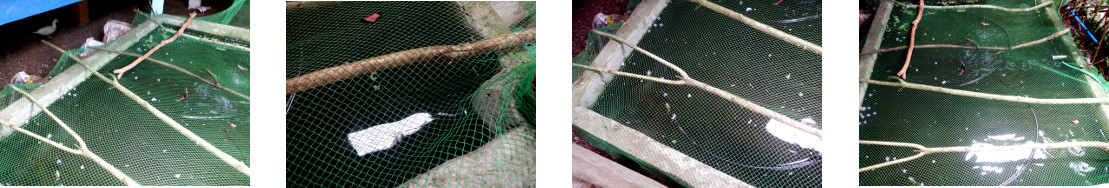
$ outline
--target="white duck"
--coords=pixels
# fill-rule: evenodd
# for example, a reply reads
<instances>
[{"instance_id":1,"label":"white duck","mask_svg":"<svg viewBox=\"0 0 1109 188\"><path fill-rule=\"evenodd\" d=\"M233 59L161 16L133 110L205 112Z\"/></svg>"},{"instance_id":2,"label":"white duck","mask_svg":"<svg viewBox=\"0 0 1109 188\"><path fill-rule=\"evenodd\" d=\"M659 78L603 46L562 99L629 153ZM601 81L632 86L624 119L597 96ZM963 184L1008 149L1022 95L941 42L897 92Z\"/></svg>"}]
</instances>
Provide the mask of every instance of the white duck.
<instances>
[{"instance_id":1,"label":"white duck","mask_svg":"<svg viewBox=\"0 0 1109 188\"><path fill-rule=\"evenodd\" d=\"M33 33L39 34L44 36L48 36L52 34L56 31L56 23L60 21L56 19L54 19L52 25L50 26L45 27L41 28L34 32Z\"/></svg>"}]
</instances>

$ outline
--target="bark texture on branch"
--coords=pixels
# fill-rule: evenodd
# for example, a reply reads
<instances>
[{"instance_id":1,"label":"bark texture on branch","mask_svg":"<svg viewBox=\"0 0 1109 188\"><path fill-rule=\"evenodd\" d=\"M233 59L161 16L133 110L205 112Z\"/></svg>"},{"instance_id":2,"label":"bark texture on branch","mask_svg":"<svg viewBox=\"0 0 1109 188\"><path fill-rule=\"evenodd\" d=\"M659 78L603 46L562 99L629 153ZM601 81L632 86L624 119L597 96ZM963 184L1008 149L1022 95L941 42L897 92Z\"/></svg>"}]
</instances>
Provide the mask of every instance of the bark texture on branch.
<instances>
[{"instance_id":1,"label":"bark texture on branch","mask_svg":"<svg viewBox=\"0 0 1109 188\"><path fill-rule=\"evenodd\" d=\"M456 60L460 60L482 54L510 49L535 40L536 32L535 27L512 33L499 37L466 44L433 46L419 48L387 54L319 70L293 78L287 79L286 86L287 95L367 74L377 71L416 63L429 61L448 62Z\"/></svg>"}]
</instances>

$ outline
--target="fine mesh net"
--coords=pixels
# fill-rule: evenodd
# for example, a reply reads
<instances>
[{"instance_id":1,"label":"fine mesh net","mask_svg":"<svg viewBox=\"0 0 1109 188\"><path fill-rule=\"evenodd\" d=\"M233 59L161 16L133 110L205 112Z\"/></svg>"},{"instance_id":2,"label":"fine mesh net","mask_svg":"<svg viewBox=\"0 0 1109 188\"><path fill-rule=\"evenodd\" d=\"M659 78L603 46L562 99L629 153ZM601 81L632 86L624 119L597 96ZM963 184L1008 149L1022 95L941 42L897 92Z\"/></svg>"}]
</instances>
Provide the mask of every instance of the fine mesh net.
<instances>
[{"instance_id":1,"label":"fine mesh net","mask_svg":"<svg viewBox=\"0 0 1109 188\"><path fill-rule=\"evenodd\" d=\"M991 1L971 3L1016 9L1034 7L1031 11L1006 11L989 8L926 8L916 31L916 44L905 82L981 93L1047 99L1105 98L1106 94L1099 78L1081 56L1068 36L1052 37L1068 34L1055 10L1062 3L1046 1ZM1033 102L1007 101L895 86L867 85L860 108L860 139L866 141L880 141L918 144L927 147L968 147L981 149L994 147L1089 142L1105 144L1106 106L1096 103L1060 104L1041 104ZM1085 146L1047 149L1025 148L989 151L950 152L932 153L904 162L860 172L860 185L1094 185L1109 182L1109 152L1096 147ZM918 8L894 4L880 48L906 46ZM920 149L876 144L861 144L859 160L862 168L909 157L921 153ZM870 80L900 82L890 76L896 74L904 64L906 50L897 50L877 54ZM950 44L966 48L919 48L920 45ZM924 1L930 6L940 2ZM1034 8L1047 2L1046 8Z\"/></svg>"},{"instance_id":2,"label":"fine mesh net","mask_svg":"<svg viewBox=\"0 0 1109 188\"><path fill-rule=\"evenodd\" d=\"M80 49L71 50L59 58L54 79L30 93L78 135L92 153L74 154L58 148L22 132L12 132L12 126L24 129L68 148L80 149L79 141L68 133L63 126L44 113L19 93L9 93L9 86L0 95L16 96L23 99L8 103L0 115L4 134L0 142L0 185L125 185L127 178L140 185L249 185L250 146L249 95L249 47L247 39L213 34L211 30L220 30L224 33L248 34L250 30L194 20L180 37L156 51L146 60L125 73L116 81L113 71L131 63L136 57L116 54L113 50L139 54L145 53L160 42L173 36L185 18L175 16L160 15L134 23L135 27L123 37L103 46L104 50L83 49L91 53L84 61L99 73L112 79L110 83L101 79L69 57ZM177 66L180 70L157 64L155 60ZM159 118L159 113L168 117L168 122ZM127 93L133 93L138 99L130 98ZM126 90L111 85L116 82ZM100 158L106 163L99 163L93 158ZM119 170L118 174L111 173L113 168Z\"/></svg>"},{"instance_id":3,"label":"fine mesh net","mask_svg":"<svg viewBox=\"0 0 1109 188\"><path fill-rule=\"evenodd\" d=\"M617 76L607 84L592 110L638 131L661 143L746 183L759 187L820 187L821 177L820 150L814 145L819 142L819 137L806 133L795 134L778 134L787 129L799 131L746 108L700 88L687 85L671 85L625 76ZM696 3L687 1L675 1L668 4L650 24L637 45L685 70L690 77L795 120L818 126L821 121L821 55L802 48ZM772 2L712 1L717 4L800 39L819 45L821 38L821 1L785 1L777 5ZM658 78L677 80L682 78L676 71L638 51L634 51L620 63L620 71ZM608 45L621 44L592 32L588 44L582 54L574 58L576 64L589 65L596 59L606 41ZM604 150L617 150L606 143L611 140L590 140L592 144ZM600 28L599 31L610 33L628 28ZM574 76L576 81L586 69L576 67ZM801 137L808 137L816 140L799 141ZM634 11L649 11L641 8Z\"/></svg>"},{"instance_id":4,"label":"fine mesh net","mask_svg":"<svg viewBox=\"0 0 1109 188\"><path fill-rule=\"evenodd\" d=\"M447 186L531 187L535 184L534 105L535 45L534 40L535 2L288 2L287 7L287 157L287 185L294 186L356 187Z\"/></svg>"}]
</instances>

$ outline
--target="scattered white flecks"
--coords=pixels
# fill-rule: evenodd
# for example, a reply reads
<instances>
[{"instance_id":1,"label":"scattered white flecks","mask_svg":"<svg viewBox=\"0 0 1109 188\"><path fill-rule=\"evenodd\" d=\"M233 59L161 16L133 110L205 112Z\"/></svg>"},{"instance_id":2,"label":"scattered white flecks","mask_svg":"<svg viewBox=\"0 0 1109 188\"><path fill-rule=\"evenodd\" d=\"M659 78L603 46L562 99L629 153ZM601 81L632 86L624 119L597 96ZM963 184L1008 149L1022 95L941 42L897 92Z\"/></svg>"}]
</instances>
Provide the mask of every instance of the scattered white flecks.
<instances>
[{"instance_id":1,"label":"scattered white flecks","mask_svg":"<svg viewBox=\"0 0 1109 188\"><path fill-rule=\"evenodd\" d=\"M60 171L58 170L57 169L55 173L56 178L57 179L55 180L60 179Z\"/></svg>"},{"instance_id":2,"label":"scattered white flecks","mask_svg":"<svg viewBox=\"0 0 1109 188\"><path fill-rule=\"evenodd\" d=\"M768 54L768 57L772 57L772 54Z\"/></svg>"},{"instance_id":3,"label":"scattered white flecks","mask_svg":"<svg viewBox=\"0 0 1109 188\"><path fill-rule=\"evenodd\" d=\"M178 180L181 176L181 174L175 174L175 178L178 178Z\"/></svg>"},{"instance_id":4,"label":"scattered white flecks","mask_svg":"<svg viewBox=\"0 0 1109 188\"><path fill-rule=\"evenodd\" d=\"M171 57L170 59L171 63L173 60Z\"/></svg>"},{"instance_id":5,"label":"scattered white flecks","mask_svg":"<svg viewBox=\"0 0 1109 188\"><path fill-rule=\"evenodd\" d=\"M932 162L933 164L937 162L935 160L931 160L931 164Z\"/></svg>"},{"instance_id":6,"label":"scattered white flecks","mask_svg":"<svg viewBox=\"0 0 1109 188\"><path fill-rule=\"evenodd\" d=\"M81 169L85 169L85 166L81 165L80 168Z\"/></svg>"},{"instance_id":7,"label":"scattered white flecks","mask_svg":"<svg viewBox=\"0 0 1109 188\"><path fill-rule=\"evenodd\" d=\"M676 114L672 114L671 119L672 120L676 120Z\"/></svg>"},{"instance_id":8,"label":"scattered white flecks","mask_svg":"<svg viewBox=\"0 0 1109 188\"><path fill-rule=\"evenodd\" d=\"M691 98L691 94L687 94L687 98Z\"/></svg>"},{"instance_id":9,"label":"scattered white flecks","mask_svg":"<svg viewBox=\"0 0 1109 188\"><path fill-rule=\"evenodd\" d=\"M946 84L947 83L946 79L945 81L942 81L941 84Z\"/></svg>"},{"instance_id":10,"label":"scattered white flecks","mask_svg":"<svg viewBox=\"0 0 1109 188\"><path fill-rule=\"evenodd\" d=\"M753 120L754 119L749 119L747 122L747 124L751 124Z\"/></svg>"},{"instance_id":11,"label":"scattered white flecks","mask_svg":"<svg viewBox=\"0 0 1109 188\"><path fill-rule=\"evenodd\" d=\"M647 76L651 76L652 73L649 69L646 74Z\"/></svg>"},{"instance_id":12,"label":"scattered white flecks","mask_svg":"<svg viewBox=\"0 0 1109 188\"><path fill-rule=\"evenodd\" d=\"M791 78L791 74L787 74L785 77L786 79L790 79Z\"/></svg>"},{"instance_id":13,"label":"scattered white flecks","mask_svg":"<svg viewBox=\"0 0 1109 188\"><path fill-rule=\"evenodd\" d=\"M163 153L165 153L169 150L165 150L164 148Z\"/></svg>"},{"instance_id":14,"label":"scattered white flecks","mask_svg":"<svg viewBox=\"0 0 1109 188\"><path fill-rule=\"evenodd\" d=\"M746 8L746 12L749 12L755 9L748 7Z\"/></svg>"},{"instance_id":15,"label":"scattered white flecks","mask_svg":"<svg viewBox=\"0 0 1109 188\"><path fill-rule=\"evenodd\" d=\"M735 84L731 84L730 87L735 87L736 85Z\"/></svg>"},{"instance_id":16,"label":"scattered white flecks","mask_svg":"<svg viewBox=\"0 0 1109 188\"><path fill-rule=\"evenodd\" d=\"M62 162L62 160L61 159L57 159L57 164L61 164Z\"/></svg>"},{"instance_id":17,"label":"scattered white flecks","mask_svg":"<svg viewBox=\"0 0 1109 188\"><path fill-rule=\"evenodd\" d=\"M938 65L938 62L934 62L934 65Z\"/></svg>"},{"instance_id":18,"label":"scattered white flecks","mask_svg":"<svg viewBox=\"0 0 1109 188\"><path fill-rule=\"evenodd\" d=\"M160 78L159 79L158 77L157 82L160 82Z\"/></svg>"},{"instance_id":19,"label":"scattered white flecks","mask_svg":"<svg viewBox=\"0 0 1109 188\"><path fill-rule=\"evenodd\" d=\"M938 80L938 78L936 77L934 77L934 80Z\"/></svg>"},{"instance_id":20,"label":"scattered white flecks","mask_svg":"<svg viewBox=\"0 0 1109 188\"><path fill-rule=\"evenodd\" d=\"M156 98L152 98L151 100L152 102L156 102L158 100Z\"/></svg>"},{"instance_id":21,"label":"scattered white flecks","mask_svg":"<svg viewBox=\"0 0 1109 188\"><path fill-rule=\"evenodd\" d=\"M47 139L48 137L48 139L52 138L52 133L48 133Z\"/></svg>"},{"instance_id":22,"label":"scattered white flecks","mask_svg":"<svg viewBox=\"0 0 1109 188\"><path fill-rule=\"evenodd\" d=\"M133 78L135 79L136 80L137 80L137 76Z\"/></svg>"},{"instance_id":23,"label":"scattered white flecks","mask_svg":"<svg viewBox=\"0 0 1109 188\"><path fill-rule=\"evenodd\" d=\"M130 165L129 164L125 164L125 167L130 167Z\"/></svg>"},{"instance_id":24,"label":"scattered white flecks","mask_svg":"<svg viewBox=\"0 0 1109 188\"><path fill-rule=\"evenodd\" d=\"M798 96L801 97L803 97L803 92L799 92Z\"/></svg>"},{"instance_id":25,"label":"scattered white flecks","mask_svg":"<svg viewBox=\"0 0 1109 188\"><path fill-rule=\"evenodd\" d=\"M919 72L919 68L915 68L915 70L914 68L915 72Z\"/></svg>"},{"instance_id":26,"label":"scattered white flecks","mask_svg":"<svg viewBox=\"0 0 1109 188\"><path fill-rule=\"evenodd\" d=\"M888 156L886 156L885 159L885 161L888 161L886 162L890 161L890 157Z\"/></svg>"},{"instance_id":27,"label":"scattered white flecks","mask_svg":"<svg viewBox=\"0 0 1109 188\"><path fill-rule=\"evenodd\" d=\"M668 95L668 93L664 92L663 95L665 97L669 96Z\"/></svg>"}]
</instances>

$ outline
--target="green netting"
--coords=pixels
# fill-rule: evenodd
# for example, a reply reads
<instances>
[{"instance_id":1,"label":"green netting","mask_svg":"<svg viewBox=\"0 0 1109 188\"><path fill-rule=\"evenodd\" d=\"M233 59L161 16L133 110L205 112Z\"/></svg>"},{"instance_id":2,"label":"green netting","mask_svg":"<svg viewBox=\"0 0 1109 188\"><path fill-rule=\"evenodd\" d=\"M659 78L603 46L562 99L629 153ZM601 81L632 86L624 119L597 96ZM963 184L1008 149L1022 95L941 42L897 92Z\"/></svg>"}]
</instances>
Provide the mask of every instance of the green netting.
<instances>
[{"instance_id":1,"label":"green netting","mask_svg":"<svg viewBox=\"0 0 1109 188\"><path fill-rule=\"evenodd\" d=\"M1066 32L1056 11L1061 2L1055 2L1047 7L1024 12L1013 12L984 8L925 9L916 32L916 45L951 44L969 48L918 48L914 50L905 82L983 93L1049 99L1104 98L1106 94L1096 76L1084 72L1094 72L1075 47L1070 37L1048 38L1055 33ZM859 125L861 140L913 143L929 147L950 147L963 146L982 147L1089 141L1105 142L1106 111L1104 104L1040 104L995 100L908 88L868 84L861 103ZM860 172L860 185L1091 185L1109 182L1109 151L1094 147L1071 147L1055 149L1035 149L934 153L902 163ZM886 48L906 45L918 9L894 5L881 46ZM863 144L860 148L859 160L862 167L905 158L917 154L914 148ZM906 50L878 53L870 80L898 82L888 77L897 73L904 64ZM1008 8L1024 8L1033 7L1050 1L989 1L989 5ZM976 49L976 45L983 48L1000 46L1000 50ZM1045 38L1044 43L1028 43ZM926 1L929 6L938 2Z\"/></svg>"},{"instance_id":2,"label":"green netting","mask_svg":"<svg viewBox=\"0 0 1109 188\"><path fill-rule=\"evenodd\" d=\"M250 5L249 0L236 0L230 7L218 13L196 18L194 19L215 23L245 28L250 29L249 14ZM75 63L67 58L61 58L60 58L53 68L47 75L51 77L56 76ZM135 24L144 22L149 19L148 13L138 13L134 18L132 23ZM82 48L67 50L61 57L65 57L65 53L72 54L79 54L86 51L91 52L95 51ZM209 35L205 37L223 38L218 36L212 36ZM249 47L249 44L243 43L243 47ZM115 41L105 41L105 43L109 44Z\"/></svg>"},{"instance_id":3,"label":"green netting","mask_svg":"<svg viewBox=\"0 0 1109 188\"><path fill-rule=\"evenodd\" d=\"M686 85L670 85L624 76L616 76L607 84L592 110L649 136L659 142L746 183L759 187L819 187L821 183L820 151L809 144L815 144L819 139L806 143L777 135L777 126L768 126L772 119L699 88ZM798 121L805 119L821 123L821 55L789 43L694 2L676 1L669 3L655 19L650 22L638 46L684 69L690 77ZM819 45L821 41L821 1L785 1L778 5L768 2L736 1L712 2L781 31ZM620 65L620 71L673 80L681 78L676 71L634 50ZM594 63L607 38L591 32L588 44L582 54L574 58L574 63L586 65ZM595 140L590 142L604 150L619 150L606 144L617 140ZM579 82L580 73L586 69L574 68L575 80ZM691 183L678 179L679 183L690 187ZM653 166L639 159L634 159L645 166ZM634 11L648 11L641 7ZM619 43L608 41L609 46ZM607 27L597 30L610 31Z\"/></svg>"},{"instance_id":4,"label":"green netting","mask_svg":"<svg viewBox=\"0 0 1109 188\"><path fill-rule=\"evenodd\" d=\"M6 106L22 97L21 95L15 92L12 88L8 87L4 87L3 89L0 89L0 106ZM24 90L29 91L33 90L42 84L35 83L33 84L9 84Z\"/></svg>"},{"instance_id":5,"label":"green netting","mask_svg":"<svg viewBox=\"0 0 1109 188\"><path fill-rule=\"evenodd\" d=\"M250 28L250 0L235 0L232 5L223 11L217 13L202 17L198 17L197 19L220 24L228 25L245 28Z\"/></svg>"},{"instance_id":6,"label":"green netting","mask_svg":"<svg viewBox=\"0 0 1109 188\"><path fill-rule=\"evenodd\" d=\"M146 185L249 185L249 177L215 154L159 118L109 83L95 76L83 77L88 71L64 54L56 67L66 71L31 93L39 100L50 99L47 108L77 133L88 146L89 150L139 184ZM241 163L250 166L249 71L238 68L250 68L247 41L215 36L207 33L220 25L195 20L182 36L152 54L149 59L164 61L208 80L216 79L222 87L239 92L241 96L202 81L198 78L147 60L123 74L118 83L196 136ZM17 132L0 139L0 185L125 185L122 181L92 159L66 152L22 133ZM0 121L12 124L71 148L79 148L77 141L56 122L42 113L25 114L21 112L39 108L21 100L0 111ZM169 23L170 17L158 16L150 22L135 22L135 27L126 36L142 36L137 38L124 37L104 47L138 54L145 53L160 42L173 36L179 26ZM91 65L104 65L97 72L114 78L112 71L135 61L135 57L100 51L91 54L85 61ZM245 34L248 30L217 28L229 32L238 32ZM179 25L184 18L174 18ZM27 119L25 123L12 119ZM2 132L11 133L8 126Z\"/></svg>"},{"instance_id":7,"label":"green netting","mask_svg":"<svg viewBox=\"0 0 1109 188\"><path fill-rule=\"evenodd\" d=\"M287 2L286 29L287 89L291 88L287 97L287 186L353 187L440 186L457 187L530 187L535 186L534 99L535 52L534 48L535 2ZM500 50L439 48L443 45L458 45L467 43L502 46ZM531 39L488 40L530 32ZM388 65L355 63L368 58L372 61L388 61L396 64ZM451 58L462 51L476 53L464 58ZM365 20L375 14L379 16L372 22ZM316 84L312 87L300 87L295 84Z\"/></svg>"}]
</instances>

